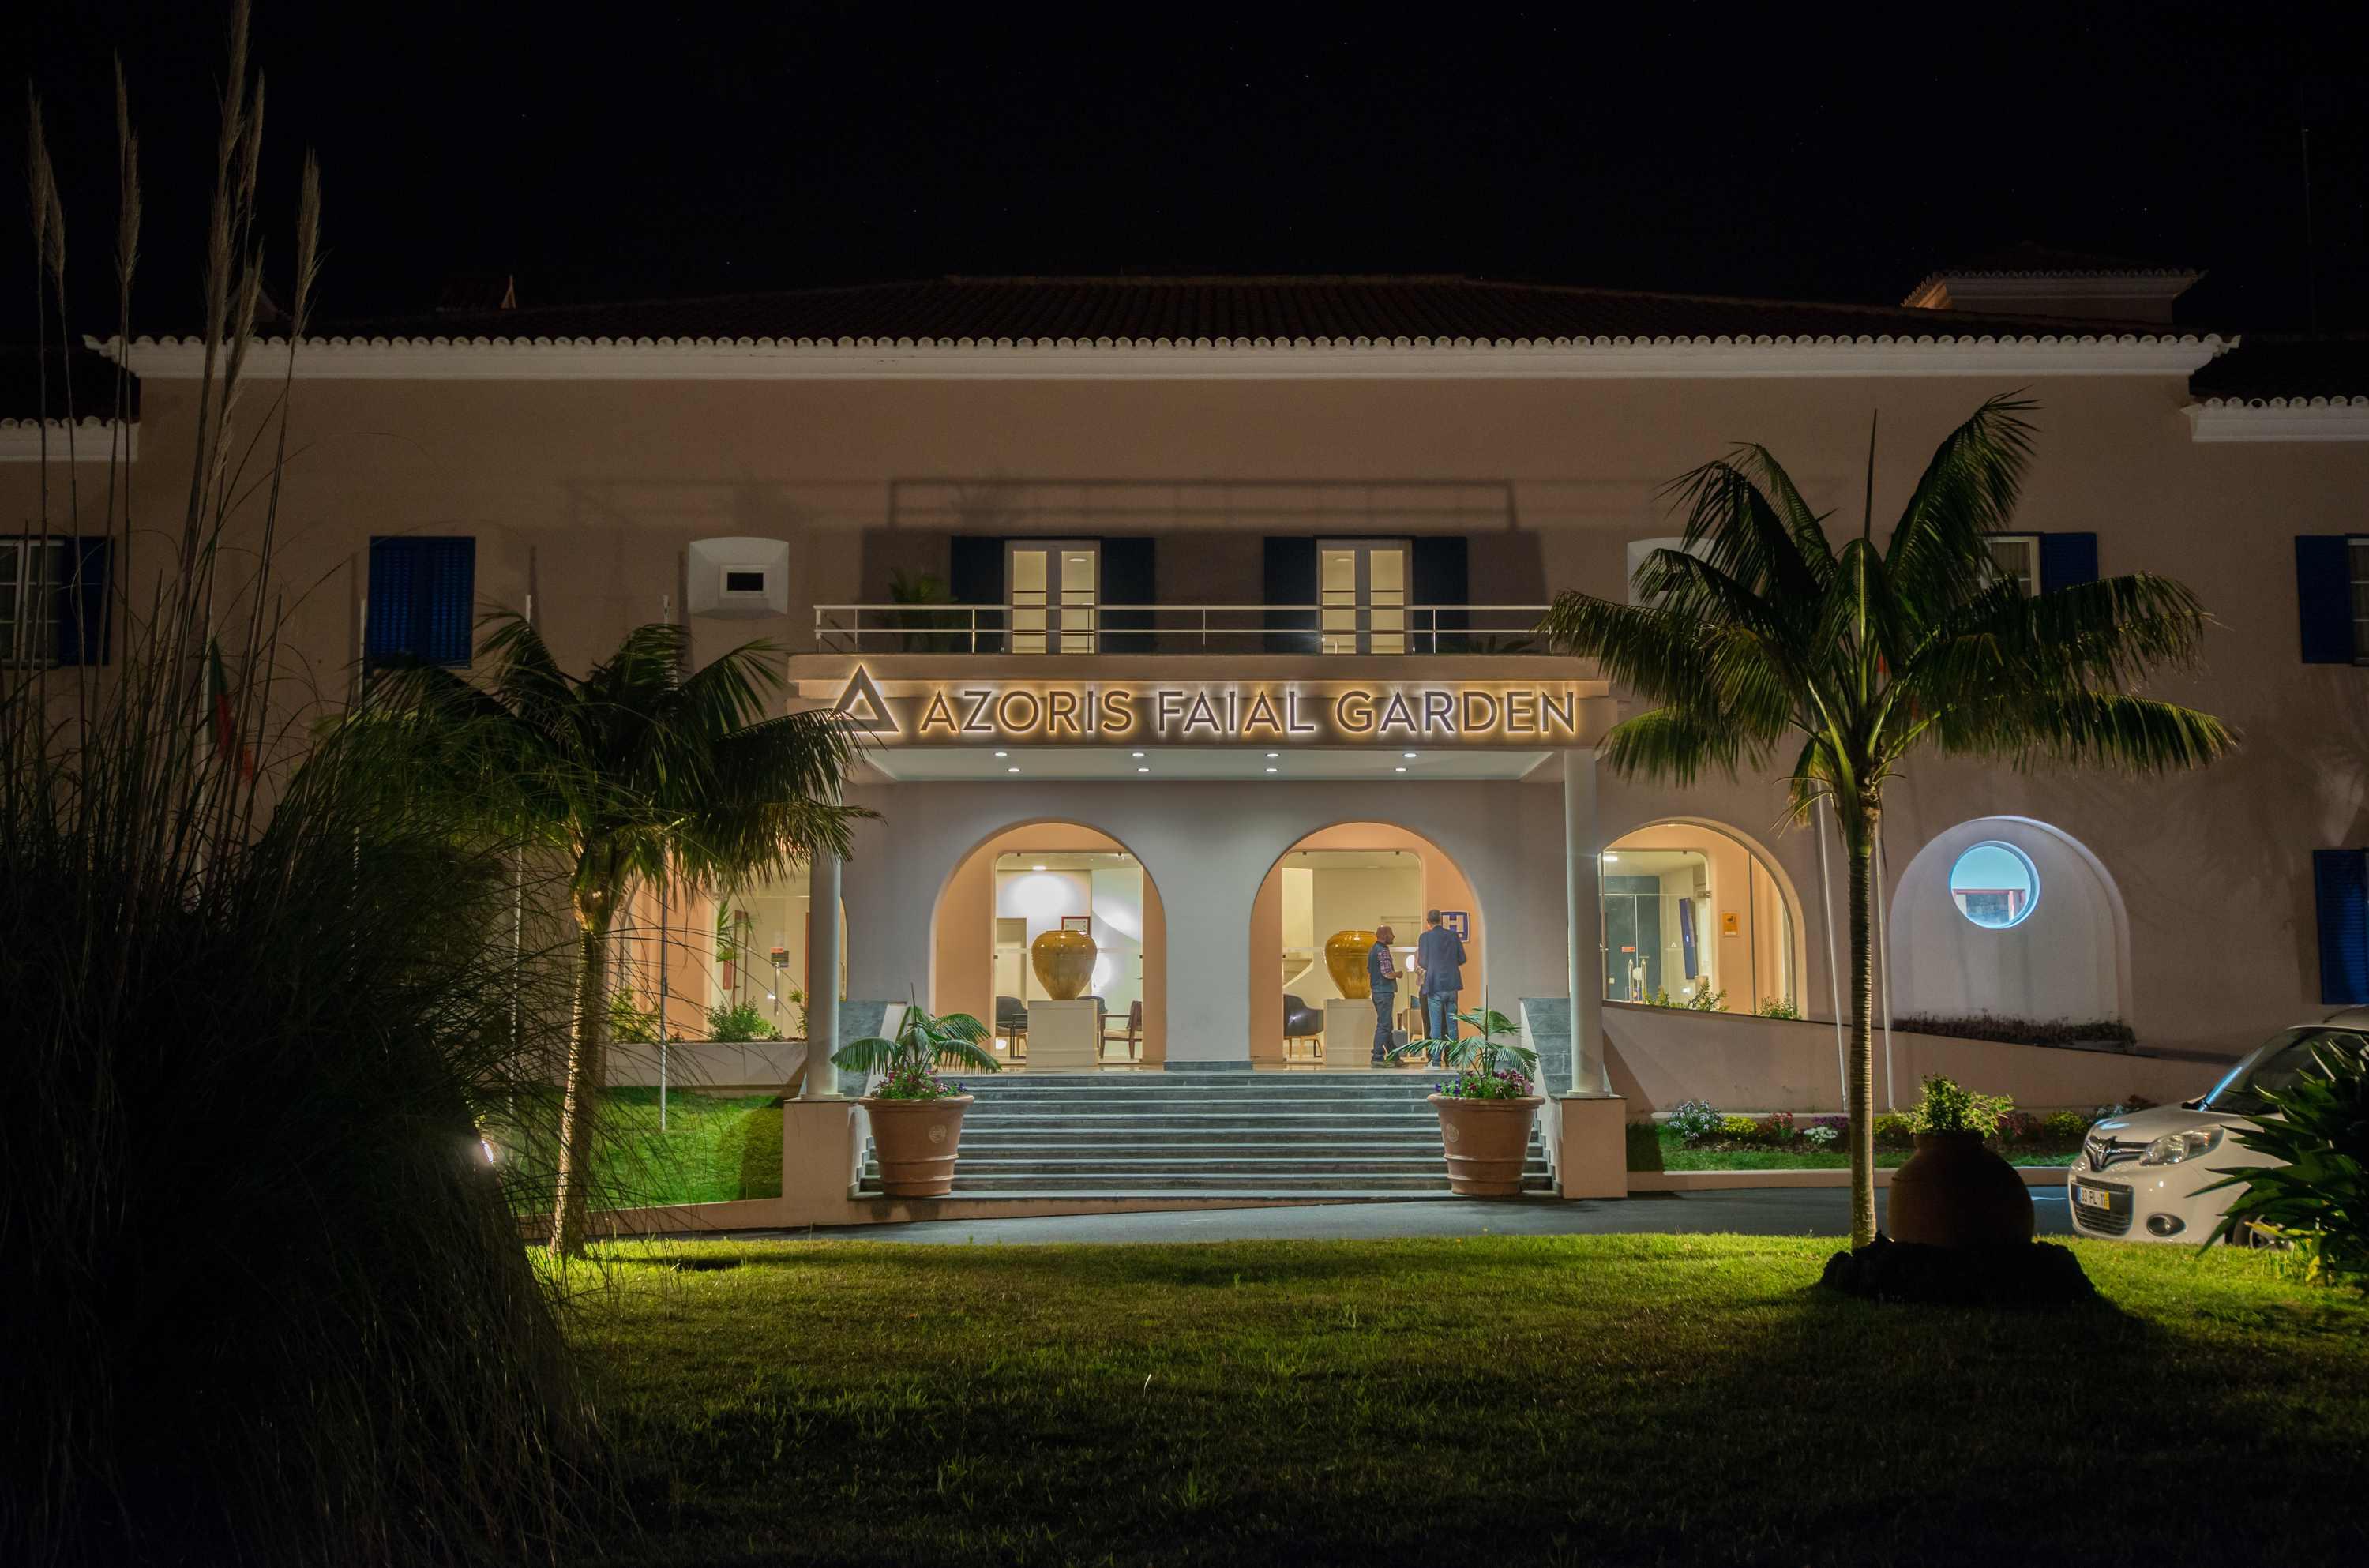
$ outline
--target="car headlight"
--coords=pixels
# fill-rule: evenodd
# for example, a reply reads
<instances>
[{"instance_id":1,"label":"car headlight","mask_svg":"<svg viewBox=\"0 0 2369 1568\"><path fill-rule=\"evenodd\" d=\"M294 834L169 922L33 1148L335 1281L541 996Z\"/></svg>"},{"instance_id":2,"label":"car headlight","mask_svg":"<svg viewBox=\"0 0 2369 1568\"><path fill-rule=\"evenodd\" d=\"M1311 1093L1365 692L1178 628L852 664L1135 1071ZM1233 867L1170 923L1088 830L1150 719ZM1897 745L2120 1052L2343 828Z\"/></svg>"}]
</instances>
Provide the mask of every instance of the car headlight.
<instances>
[{"instance_id":1,"label":"car headlight","mask_svg":"<svg viewBox=\"0 0 2369 1568\"><path fill-rule=\"evenodd\" d=\"M2164 1135L2151 1142L2140 1162L2149 1165L2161 1165L2181 1162L2206 1154L2217 1147L2223 1138L2223 1128L2215 1127L2183 1130Z\"/></svg>"}]
</instances>

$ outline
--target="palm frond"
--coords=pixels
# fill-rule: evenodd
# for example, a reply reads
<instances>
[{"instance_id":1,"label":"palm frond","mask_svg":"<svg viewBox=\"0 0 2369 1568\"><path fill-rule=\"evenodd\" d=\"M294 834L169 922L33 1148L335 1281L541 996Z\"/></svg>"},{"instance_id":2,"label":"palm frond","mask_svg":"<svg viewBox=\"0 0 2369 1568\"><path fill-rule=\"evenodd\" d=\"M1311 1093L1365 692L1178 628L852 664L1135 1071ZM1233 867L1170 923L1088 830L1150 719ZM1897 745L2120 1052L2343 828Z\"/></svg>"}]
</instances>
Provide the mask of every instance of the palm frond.
<instances>
[{"instance_id":1,"label":"palm frond","mask_svg":"<svg viewBox=\"0 0 2369 1568\"><path fill-rule=\"evenodd\" d=\"M1746 752L1746 737L1739 727L1710 720L1686 708L1664 707L1635 715L1608 729L1598 750L1603 761L1618 774L1666 781L1684 788L1706 773L1715 769L1733 778L1743 761L1759 752Z\"/></svg>"},{"instance_id":2,"label":"palm frond","mask_svg":"<svg viewBox=\"0 0 2369 1568\"><path fill-rule=\"evenodd\" d=\"M1701 633L1696 624L1658 607L1615 603L1574 591L1559 596L1537 628L1557 651L1596 659L1607 678L1654 700L1665 700L1698 688L1708 674Z\"/></svg>"},{"instance_id":3,"label":"palm frond","mask_svg":"<svg viewBox=\"0 0 2369 1568\"><path fill-rule=\"evenodd\" d=\"M2020 769L2052 763L2107 767L2133 773L2151 773L2203 765L2230 752L2237 737L2214 716L2170 703L2117 692L2079 691L2061 693L2002 692L1997 700L1957 709L1938 718L1931 727L1936 745L1948 753L2000 756Z\"/></svg>"},{"instance_id":4,"label":"palm frond","mask_svg":"<svg viewBox=\"0 0 2369 1568\"><path fill-rule=\"evenodd\" d=\"M2039 406L2035 400L2013 393L1990 397L1937 446L1896 525L1887 549L1886 562L1909 599L1933 605L1958 602L1976 592L1989 581L1987 537L2010 524L2032 448L2033 424L2025 417Z\"/></svg>"},{"instance_id":5,"label":"palm frond","mask_svg":"<svg viewBox=\"0 0 2369 1568\"><path fill-rule=\"evenodd\" d=\"M1823 532L1813 523L1814 544L1793 528L1745 466L1732 460L1705 464L1665 486L1664 494L1677 496L1687 515L1682 536L1682 552L1700 557L1751 593L1765 595L1777 604L1814 600L1822 581L1811 557L1823 561L1825 552ZM1763 448L1739 448L1737 454L1780 480L1793 503L1800 500L1790 481ZM1645 584L1646 567L1641 564L1637 585L1641 593L1653 592Z\"/></svg>"},{"instance_id":6,"label":"palm frond","mask_svg":"<svg viewBox=\"0 0 2369 1568\"><path fill-rule=\"evenodd\" d=\"M841 1045L830 1058L830 1065L846 1070L866 1074L887 1066L898 1052L897 1043L886 1037L875 1036L858 1038Z\"/></svg>"}]
</instances>

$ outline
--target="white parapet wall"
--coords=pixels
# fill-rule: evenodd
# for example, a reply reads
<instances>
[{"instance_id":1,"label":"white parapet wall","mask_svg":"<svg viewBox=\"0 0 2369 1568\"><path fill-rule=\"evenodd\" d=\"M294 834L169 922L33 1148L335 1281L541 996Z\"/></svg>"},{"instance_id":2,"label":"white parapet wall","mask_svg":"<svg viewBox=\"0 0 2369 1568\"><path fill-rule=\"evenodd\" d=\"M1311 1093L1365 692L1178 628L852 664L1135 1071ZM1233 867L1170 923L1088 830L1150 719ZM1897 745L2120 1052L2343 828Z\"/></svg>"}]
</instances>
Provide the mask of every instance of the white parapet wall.
<instances>
[{"instance_id":1,"label":"white parapet wall","mask_svg":"<svg viewBox=\"0 0 2369 1568\"><path fill-rule=\"evenodd\" d=\"M1607 1002L1603 1017L1613 1092L1626 1098L1631 1117L1664 1112L1690 1098L1734 1111L1840 1112L1843 1104L1834 1024ZM1945 1074L1974 1092L2010 1095L2020 1108L2085 1110L2125 1102L2135 1094L2166 1104L2203 1093L2223 1070L2211 1061L1983 1041L1894 1031L1889 1050L1896 1083L1887 1081L1885 1041L1880 1029L1873 1041L1874 1094L1878 1107L1913 1105L1926 1074Z\"/></svg>"}]
</instances>

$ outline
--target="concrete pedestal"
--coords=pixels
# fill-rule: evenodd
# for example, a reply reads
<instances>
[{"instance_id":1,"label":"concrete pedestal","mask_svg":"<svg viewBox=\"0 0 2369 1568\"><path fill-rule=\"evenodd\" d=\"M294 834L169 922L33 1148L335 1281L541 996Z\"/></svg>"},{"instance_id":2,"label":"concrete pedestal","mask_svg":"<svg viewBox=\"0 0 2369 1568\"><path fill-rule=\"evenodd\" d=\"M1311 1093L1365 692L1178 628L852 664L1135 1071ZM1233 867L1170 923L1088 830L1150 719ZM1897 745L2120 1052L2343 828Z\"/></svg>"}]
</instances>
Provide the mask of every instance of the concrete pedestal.
<instances>
[{"instance_id":1,"label":"concrete pedestal","mask_svg":"<svg viewBox=\"0 0 2369 1568\"><path fill-rule=\"evenodd\" d=\"M1550 1120L1549 1138L1554 1148L1558 1195L1565 1198L1624 1198L1629 1191L1626 1149L1626 1100L1619 1096L1574 1094L1554 1095L1542 1109Z\"/></svg>"},{"instance_id":2,"label":"concrete pedestal","mask_svg":"<svg viewBox=\"0 0 2369 1568\"><path fill-rule=\"evenodd\" d=\"M1376 1019L1372 1000L1334 998L1325 1001L1324 1065L1329 1070L1370 1070Z\"/></svg>"},{"instance_id":3,"label":"concrete pedestal","mask_svg":"<svg viewBox=\"0 0 2369 1568\"><path fill-rule=\"evenodd\" d=\"M1026 1004L1029 1022L1026 1067L1031 1070L1092 1070L1099 1068L1101 1020L1100 1005L1092 999L1082 998L1070 1001L1032 1000Z\"/></svg>"}]
</instances>

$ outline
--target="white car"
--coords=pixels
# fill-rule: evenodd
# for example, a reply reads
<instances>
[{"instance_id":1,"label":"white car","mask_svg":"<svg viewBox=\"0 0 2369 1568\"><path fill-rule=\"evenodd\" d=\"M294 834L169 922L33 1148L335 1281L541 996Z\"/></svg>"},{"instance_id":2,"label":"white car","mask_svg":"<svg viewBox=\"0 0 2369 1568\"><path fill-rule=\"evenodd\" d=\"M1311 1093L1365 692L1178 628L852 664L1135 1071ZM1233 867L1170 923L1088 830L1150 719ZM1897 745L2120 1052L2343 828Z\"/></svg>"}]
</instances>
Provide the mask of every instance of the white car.
<instances>
[{"instance_id":1,"label":"white car","mask_svg":"<svg viewBox=\"0 0 2369 1568\"><path fill-rule=\"evenodd\" d=\"M2352 1008L2321 1021L2283 1030L2236 1064L2207 1093L2180 1106L2153 1108L2101 1120L2091 1128L2071 1170L2067 1197L2077 1234L2145 1241L2198 1242L2210 1236L2240 1188L2199 1193L2234 1169L2278 1162L2240 1145L2233 1136L2260 1106L2260 1089L2286 1087L2312 1061L2315 1049L2369 1052L2369 1008Z\"/></svg>"}]
</instances>

